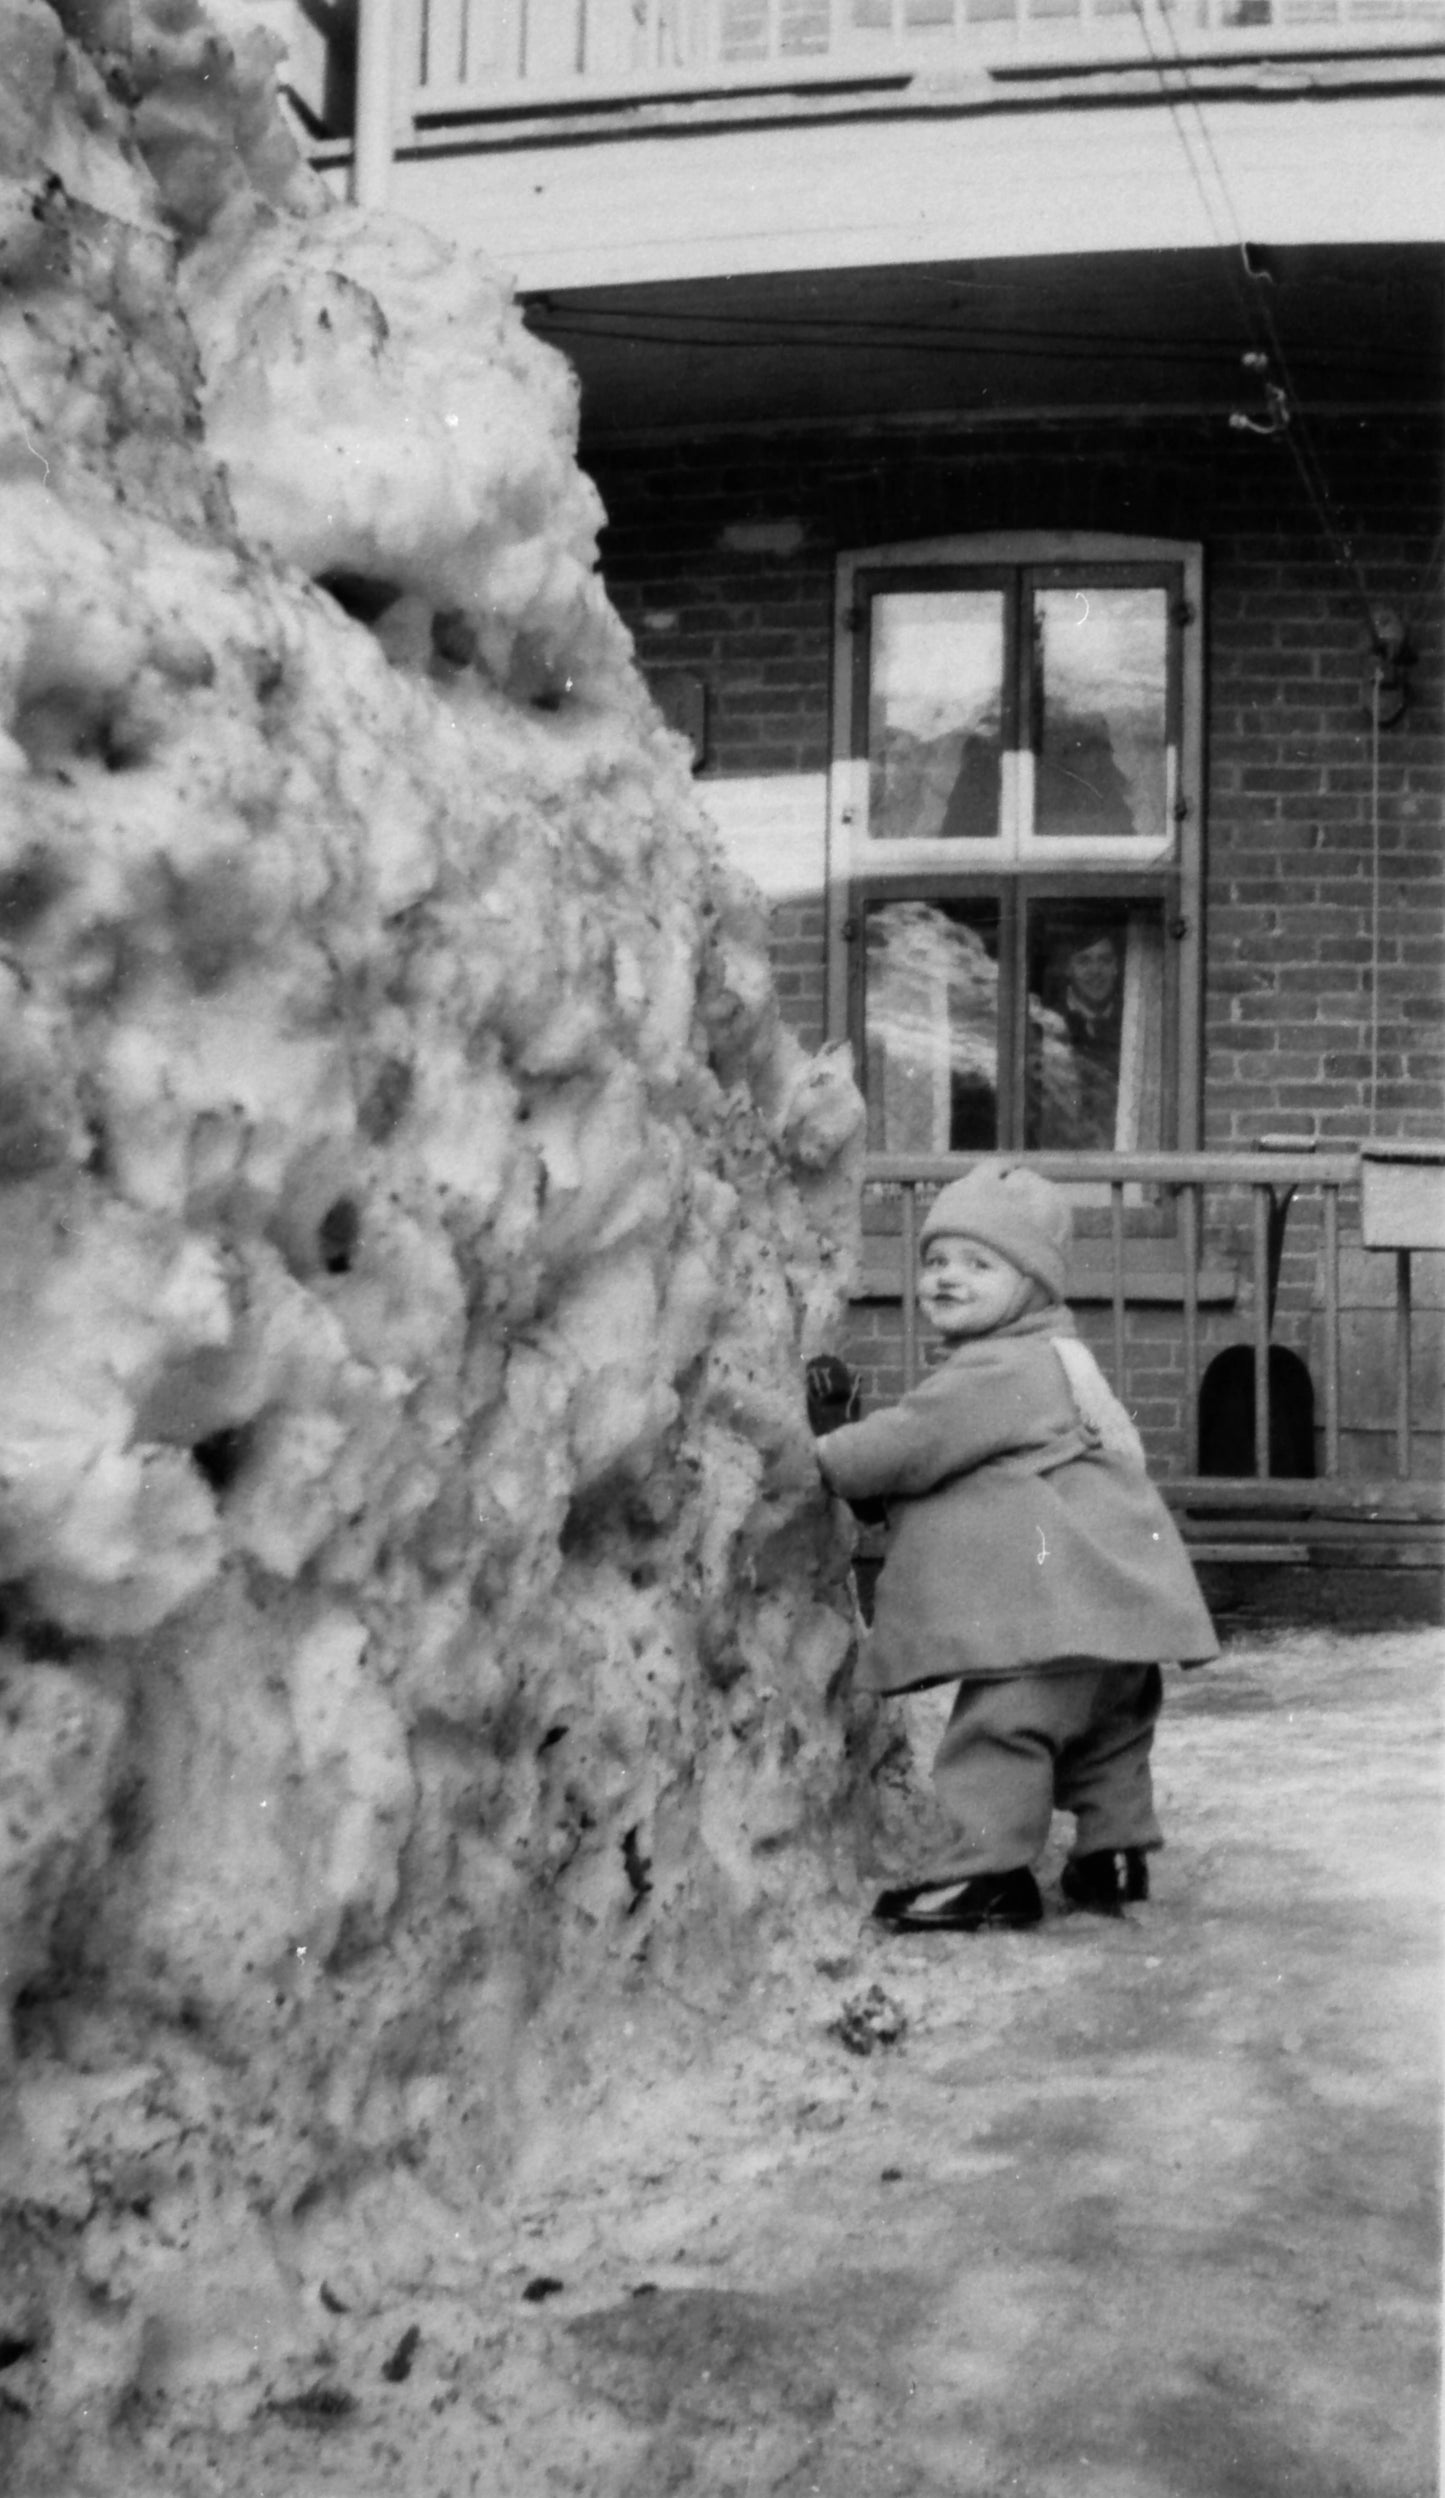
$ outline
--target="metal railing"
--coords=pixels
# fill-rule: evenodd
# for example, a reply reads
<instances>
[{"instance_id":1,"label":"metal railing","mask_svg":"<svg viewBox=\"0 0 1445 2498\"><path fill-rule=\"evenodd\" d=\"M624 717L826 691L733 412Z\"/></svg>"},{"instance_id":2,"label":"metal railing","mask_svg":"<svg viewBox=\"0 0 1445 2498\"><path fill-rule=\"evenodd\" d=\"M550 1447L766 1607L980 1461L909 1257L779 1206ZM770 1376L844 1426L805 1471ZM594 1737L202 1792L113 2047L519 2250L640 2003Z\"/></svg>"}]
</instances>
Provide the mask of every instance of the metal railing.
<instances>
[{"instance_id":1,"label":"metal railing","mask_svg":"<svg viewBox=\"0 0 1445 2498\"><path fill-rule=\"evenodd\" d=\"M995 71L1061 62L1138 63L1166 69L1175 61L1345 50L1368 52L1439 44L1445 36L1445 0L397 0L401 111L413 121L616 96L627 99L756 85Z\"/></svg>"},{"instance_id":2,"label":"metal railing","mask_svg":"<svg viewBox=\"0 0 1445 2498\"><path fill-rule=\"evenodd\" d=\"M1183 1471L1163 1471L1160 1485L1175 1508L1194 1519L1194 1534L1219 1541L1221 1558L1253 1548L1257 1557L1286 1557L1282 1542L1359 1540L1364 1530L1420 1545L1415 1557L1434 1558L1445 1500L1439 1471L1423 1477L1413 1467L1418 1428L1434 1437L1445 1430L1445 1414L1416 1415L1412 1384L1415 1312L1411 1250L1369 1252L1393 1263L1393 1474L1348 1476L1341 1463L1345 1440L1356 1423L1343 1406L1341 1281L1342 1199L1359 1187L1359 1153L1271 1150L1252 1152L1035 1153L1010 1157L1060 1182L1090 1184L1090 1200L1104 1202L1107 1229L1106 1284L1113 1346L1100 1348L1117 1392L1129 1403L1129 1310L1142 1299L1129 1255L1149 1254L1130 1232L1130 1212L1147 1190L1153 1213L1171 1205L1176 1209L1178 1328L1183 1350L1178 1392ZM1319 1355L1319 1399L1310 1476L1271 1474L1275 1392L1274 1327L1286 1214L1298 1191L1315 1195L1318 1279L1305 1314ZM1252 1392L1252 1472L1200 1472L1200 1392L1207 1366L1200 1288L1207 1232L1217 1257L1221 1201L1233 1259L1244 1267L1241 1320ZM937 1188L966 1171L972 1158L875 1155L866 1162L865 1190L896 1198L902 1370L905 1387L919 1376L918 1239L922 1212ZM1229 1515L1227 1531L1208 1523Z\"/></svg>"}]
</instances>

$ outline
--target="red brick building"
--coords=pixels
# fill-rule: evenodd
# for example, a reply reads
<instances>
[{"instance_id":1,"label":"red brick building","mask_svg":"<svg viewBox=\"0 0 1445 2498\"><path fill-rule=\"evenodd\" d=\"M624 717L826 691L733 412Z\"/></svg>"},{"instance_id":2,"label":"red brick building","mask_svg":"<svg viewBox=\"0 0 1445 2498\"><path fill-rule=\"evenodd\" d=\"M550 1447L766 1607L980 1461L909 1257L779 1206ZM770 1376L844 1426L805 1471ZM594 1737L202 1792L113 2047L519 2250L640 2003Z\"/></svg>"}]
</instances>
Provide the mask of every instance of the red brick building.
<instances>
[{"instance_id":1,"label":"red brick building","mask_svg":"<svg viewBox=\"0 0 1445 2498\"><path fill-rule=\"evenodd\" d=\"M869 1103L868 1257L845 1346L876 1396L918 1359L905 1285L909 1224L948 1161L995 1148L1040 1155L1078 1200L1074 1296L1204 1551L1420 1560L1440 1509L1445 1218L1445 661L1442 657L1445 7L1393 0L755 0L431 1L425 17L365 18L356 165L361 188L516 267L535 327L568 352L582 376L583 456L608 505L603 567L662 705L689 736L725 842L769 893L784 1007L808 1042L850 1039ZM296 88L338 185L351 159L344 80L298 46Z\"/></svg>"}]
</instances>

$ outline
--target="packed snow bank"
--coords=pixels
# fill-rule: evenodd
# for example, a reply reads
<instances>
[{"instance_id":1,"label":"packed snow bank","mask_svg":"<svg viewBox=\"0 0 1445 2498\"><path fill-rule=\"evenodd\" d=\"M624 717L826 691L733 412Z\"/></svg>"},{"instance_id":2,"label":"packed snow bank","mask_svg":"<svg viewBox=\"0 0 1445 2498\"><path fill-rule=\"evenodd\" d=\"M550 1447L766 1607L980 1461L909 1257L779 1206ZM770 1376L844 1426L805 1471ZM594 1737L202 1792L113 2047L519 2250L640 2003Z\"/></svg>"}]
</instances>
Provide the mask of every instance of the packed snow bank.
<instances>
[{"instance_id":1,"label":"packed snow bank","mask_svg":"<svg viewBox=\"0 0 1445 2498\"><path fill-rule=\"evenodd\" d=\"M1 2441L74 2491L108 2480L93 2447L172 2410L232 2425L314 2383L329 2304L384 2304L388 2284L459 2266L567 2006L736 1981L770 1902L820 1892L848 1796L841 1557L803 1419L799 1359L825 1339L848 1275L858 1103L842 1063L807 1060L777 1021L758 905L722 872L678 747L653 713L595 573L596 498L575 467L571 377L524 332L500 279L411 230L323 209L271 114L265 45L232 51L181 1L4 1L0 356L0 1713Z\"/></svg>"}]
</instances>

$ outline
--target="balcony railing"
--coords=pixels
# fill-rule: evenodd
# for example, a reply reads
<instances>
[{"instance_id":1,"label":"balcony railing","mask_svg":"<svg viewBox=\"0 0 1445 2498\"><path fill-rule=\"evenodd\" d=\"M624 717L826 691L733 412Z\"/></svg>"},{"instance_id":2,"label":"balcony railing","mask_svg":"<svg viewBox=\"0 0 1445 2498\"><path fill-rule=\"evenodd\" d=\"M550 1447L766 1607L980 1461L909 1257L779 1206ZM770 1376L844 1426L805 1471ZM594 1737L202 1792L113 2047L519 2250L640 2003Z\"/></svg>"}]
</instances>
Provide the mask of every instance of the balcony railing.
<instances>
[{"instance_id":1,"label":"balcony railing","mask_svg":"<svg viewBox=\"0 0 1445 2498\"><path fill-rule=\"evenodd\" d=\"M1155 1469L1195 1548L1207 1558L1281 1560L1369 1551L1397 1561L1439 1563L1445 1556L1440 1363L1432 1343L1429 1365L1431 1411L1421 1411L1415 1248L1347 1249L1354 1270L1370 1267L1389 1279L1387 1293L1370 1288L1368 1310L1346 1310L1342 1301L1342 1199L1354 1207L1363 1169L1359 1153L1296 1151L1020 1155L1016 1159L1062 1183L1088 1183L1090 1200L1106 1204L1105 1339L1094 1346L1122 1401L1132 1405L1135 1369L1158 1370L1162 1326L1170 1337L1178 1429L1170 1436L1177 1461ZM1274 1327L1285 1221L1292 1199L1316 1254L1308 1307L1291 1312L1292 1332L1304 1329L1317 1375L1308 1473L1280 1471L1274 1425L1281 1384ZM1242 1462L1236 1472L1201 1472L1201 1388L1219 1344L1219 1317L1203 1310L1201 1291L1206 1235L1217 1265L1222 1238L1244 1253L1238 1320L1225 1331L1246 1356L1233 1375L1248 1399ZM870 1156L865 1188L896 1202L902 1380L910 1386L921 1371L916 1278L919 1223L937 1188L969 1168L969 1157L917 1158ZM1148 1331L1138 1330L1138 1260L1150 1247L1133 1236L1134 1209L1146 1194L1157 1222L1162 1207L1176 1210L1177 1314L1151 1311ZM1360 1450L1375 1459L1384 1439L1389 1470L1358 1471ZM1354 1330L1347 1362L1341 1344L1347 1323ZM1428 1185L1445 1188L1445 1175L1432 1170Z\"/></svg>"},{"instance_id":2,"label":"balcony railing","mask_svg":"<svg viewBox=\"0 0 1445 2498\"><path fill-rule=\"evenodd\" d=\"M1445 0L397 0L396 63L404 115L415 125L506 110L817 82L944 77L1064 64L1138 63L1167 69L1176 63L1232 56L1246 59L1325 51L1382 51L1440 43L1445 34Z\"/></svg>"}]
</instances>

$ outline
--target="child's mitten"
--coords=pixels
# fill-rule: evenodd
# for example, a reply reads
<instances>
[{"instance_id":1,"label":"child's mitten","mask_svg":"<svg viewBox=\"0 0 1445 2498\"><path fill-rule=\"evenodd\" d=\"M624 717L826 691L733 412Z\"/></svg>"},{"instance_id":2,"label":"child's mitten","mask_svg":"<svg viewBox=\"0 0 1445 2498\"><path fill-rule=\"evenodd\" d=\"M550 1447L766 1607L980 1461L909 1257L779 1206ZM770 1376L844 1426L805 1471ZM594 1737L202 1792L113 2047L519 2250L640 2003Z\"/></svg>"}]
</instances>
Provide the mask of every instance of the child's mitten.
<instances>
[{"instance_id":1,"label":"child's mitten","mask_svg":"<svg viewBox=\"0 0 1445 2498\"><path fill-rule=\"evenodd\" d=\"M805 1378L809 1426L816 1437L824 1436L856 1418L861 1386L856 1376L836 1354L823 1354L813 1358L806 1365Z\"/></svg>"}]
</instances>

